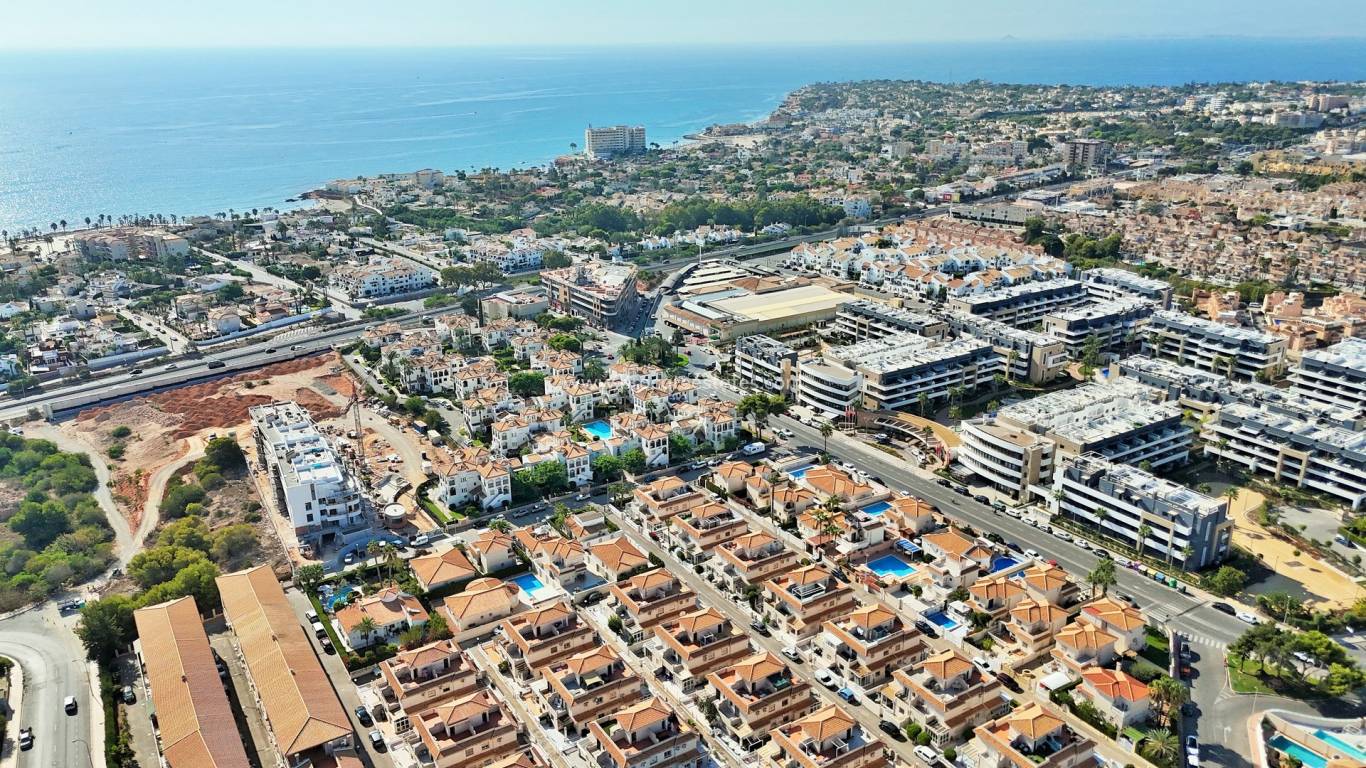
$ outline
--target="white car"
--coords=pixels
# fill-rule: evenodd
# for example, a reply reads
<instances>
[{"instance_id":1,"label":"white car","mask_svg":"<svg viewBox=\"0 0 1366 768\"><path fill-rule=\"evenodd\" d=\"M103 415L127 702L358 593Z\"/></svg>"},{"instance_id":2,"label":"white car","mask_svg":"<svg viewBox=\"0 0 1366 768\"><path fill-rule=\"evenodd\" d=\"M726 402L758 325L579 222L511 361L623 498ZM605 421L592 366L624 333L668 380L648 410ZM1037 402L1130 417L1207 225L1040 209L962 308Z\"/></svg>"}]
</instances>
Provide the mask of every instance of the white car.
<instances>
[{"instance_id":1,"label":"white car","mask_svg":"<svg viewBox=\"0 0 1366 768\"><path fill-rule=\"evenodd\" d=\"M815 673L815 679L824 686L832 690L835 690L841 687L841 680L828 669L822 668Z\"/></svg>"},{"instance_id":2,"label":"white car","mask_svg":"<svg viewBox=\"0 0 1366 768\"><path fill-rule=\"evenodd\" d=\"M787 646L782 649L782 654L794 662L801 662L802 658L797 647L794 645L790 646Z\"/></svg>"},{"instance_id":3,"label":"white car","mask_svg":"<svg viewBox=\"0 0 1366 768\"><path fill-rule=\"evenodd\" d=\"M1054 535L1058 538L1065 541L1071 541L1072 537L1070 533L1060 529L1054 529Z\"/></svg>"},{"instance_id":4,"label":"white car","mask_svg":"<svg viewBox=\"0 0 1366 768\"><path fill-rule=\"evenodd\" d=\"M1087 540L1081 538L1077 538L1075 542L1078 547L1084 550L1088 550L1092 548L1090 544Z\"/></svg>"},{"instance_id":5,"label":"white car","mask_svg":"<svg viewBox=\"0 0 1366 768\"><path fill-rule=\"evenodd\" d=\"M914 748L915 755L928 764L933 765L937 765L940 757L937 751L925 745L919 745Z\"/></svg>"},{"instance_id":6,"label":"white car","mask_svg":"<svg viewBox=\"0 0 1366 768\"><path fill-rule=\"evenodd\" d=\"M1251 625L1256 625L1260 623L1259 619L1256 615L1246 611L1240 611L1236 613L1236 618Z\"/></svg>"},{"instance_id":7,"label":"white car","mask_svg":"<svg viewBox=\"0 0 1366 768\"><path fill-rule=\"evenodd\" d=\"M1129 559L1122 556L1114 555L1113 559L1116 564L1122 566L1127 567L1132 563Z\"/></svg>"},{"instance_id":8,"label":"white car","mask_svg":"<svg viewBox=\"0 0 1366 768\"><path fill-rule=\"evenodd\" d=\"M1036 550L1030 549L1026 549L1023 554L1028 558L1035 560L1040 559L1040 555Z\"/></svg>"}]
</instances>

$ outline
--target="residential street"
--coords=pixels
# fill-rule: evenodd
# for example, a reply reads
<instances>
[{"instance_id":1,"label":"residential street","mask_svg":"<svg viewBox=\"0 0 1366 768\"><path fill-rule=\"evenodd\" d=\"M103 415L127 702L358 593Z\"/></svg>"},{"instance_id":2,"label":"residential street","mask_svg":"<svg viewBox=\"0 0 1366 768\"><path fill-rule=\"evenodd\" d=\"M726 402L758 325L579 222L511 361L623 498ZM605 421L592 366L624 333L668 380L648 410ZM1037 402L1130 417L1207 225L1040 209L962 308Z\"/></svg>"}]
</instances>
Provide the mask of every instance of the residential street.
<instances>
[{"instance_id":1,"label":"residential street","mask_svg":"<svg viewBox=\"0 0 1366 768\"><path fill-rule=\"evenodd\" d=\"M13 717L12 735L17 734L19 728L32 727L35 738L32 750L17 752L17 768L96 768L104 765L103 753L91 754L103 742L102 734L92 740L92 733L101 732L103 725L102 710L82 645L73 633L76 616L59 616L55 603L49 603L0 621L0 654L12 658L23 668L24 686L22 710ZM68 696L76 697L77 711L73 714L64 713L62 701ZM17 748L11 739L10 749Z\"/></svg>"}]
</instances>

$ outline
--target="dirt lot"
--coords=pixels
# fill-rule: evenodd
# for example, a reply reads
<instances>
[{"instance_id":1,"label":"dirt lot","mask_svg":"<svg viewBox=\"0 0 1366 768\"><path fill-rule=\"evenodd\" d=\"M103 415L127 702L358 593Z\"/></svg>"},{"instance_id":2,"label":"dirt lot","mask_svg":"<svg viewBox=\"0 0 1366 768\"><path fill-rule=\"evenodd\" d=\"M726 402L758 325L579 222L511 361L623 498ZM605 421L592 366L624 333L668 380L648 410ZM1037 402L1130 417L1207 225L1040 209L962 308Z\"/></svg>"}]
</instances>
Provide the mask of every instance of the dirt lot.
<instances>
[{"instance_id":1,"label":"dirt lot","mask_svg":"<svg viewBox=\"0 0 1366 768\"><path fill-rule=\"evenodd\" d=\"M278 400L297 400L321 420L341 414L355 385L343 372L336 356L329 354L298 359L230 377L183 387L81 412L76 418L61 425L61 430L103 456L114 444L124 445L122 458L110 461L116 503L133 530L145 533L155 526L156 509L167 481L200 459L209 434L235 433L245 449L250 441L250 407ZM232 481L214 494L216 505L211 522L215 526L239 521L243 516L262 520L263 543L270 549L274 538L265 515L244 512L252 501L260 503L250 476ZM125 439L114 438L113 431L123 425L132 431Z\"/></svg>"}]
</instances>

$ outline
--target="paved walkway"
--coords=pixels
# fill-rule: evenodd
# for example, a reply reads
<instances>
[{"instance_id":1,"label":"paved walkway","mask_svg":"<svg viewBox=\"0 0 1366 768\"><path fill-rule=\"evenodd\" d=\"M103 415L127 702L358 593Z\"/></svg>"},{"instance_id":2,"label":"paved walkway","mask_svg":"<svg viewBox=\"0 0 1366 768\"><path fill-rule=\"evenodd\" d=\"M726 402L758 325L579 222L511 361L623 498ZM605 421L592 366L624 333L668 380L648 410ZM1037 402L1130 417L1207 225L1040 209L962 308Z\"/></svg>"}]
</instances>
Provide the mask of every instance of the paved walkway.
<instances>
[{"instance_id":1,"label":"paved walkway","mask_svg":"<svg viewBox=\"0 0 1366 768\"><path fill-rule=\"evenodd\" d=\"M1274 535L1253 519L1252 514L1266 499L1262 494L1250 489L1240 489L1238 495L1230 504L1230 517L1234 522L1232 542L1237 546L1261 556L1264 563L1277 573L1300 584L1317 599L1319 607L1327 609L1341 609L1349 607L1359 599L1366 596L1366 590L1345 573L1302 552L1297 553L1295 545Z\"/></svg>"}]
</instances>

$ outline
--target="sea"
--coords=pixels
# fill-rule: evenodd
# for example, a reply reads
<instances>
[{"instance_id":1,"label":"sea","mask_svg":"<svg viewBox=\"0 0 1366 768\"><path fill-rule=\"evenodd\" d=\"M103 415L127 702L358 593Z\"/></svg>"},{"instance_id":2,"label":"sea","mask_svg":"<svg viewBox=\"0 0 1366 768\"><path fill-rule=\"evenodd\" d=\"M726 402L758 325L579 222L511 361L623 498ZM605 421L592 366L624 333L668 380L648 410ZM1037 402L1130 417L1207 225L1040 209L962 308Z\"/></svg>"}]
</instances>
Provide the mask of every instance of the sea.
<instances>
[{"instance_id":1,"label":"sea","mask_svg":"<svg viewBox=\"0 0 1366 768\"><path fill-rule=\"evenodd\" d=\"M11 231L66 220L71 228L101 214L209 214L276 206L330 179L433 167L447 171L536 166L570 151L588 125L643 124L649 141L666 147L709 124L761 120L795 88L811 82L874 79L1135 85L1251 80L1366 79L1366 47L1361 40L1201 39L1033 42L927 43L888 45L550 49L545 48L221 50L0 52L0 228Z\"/></svg>"}]
</instances>

